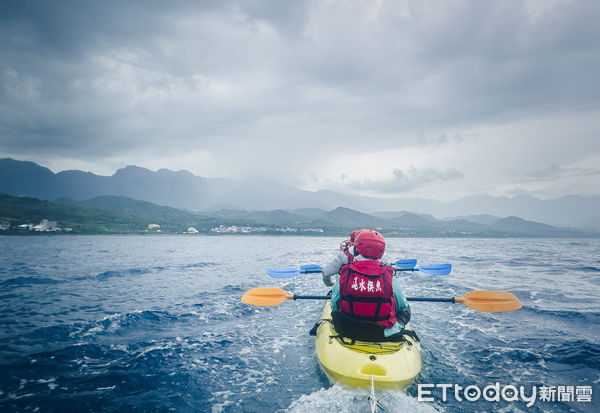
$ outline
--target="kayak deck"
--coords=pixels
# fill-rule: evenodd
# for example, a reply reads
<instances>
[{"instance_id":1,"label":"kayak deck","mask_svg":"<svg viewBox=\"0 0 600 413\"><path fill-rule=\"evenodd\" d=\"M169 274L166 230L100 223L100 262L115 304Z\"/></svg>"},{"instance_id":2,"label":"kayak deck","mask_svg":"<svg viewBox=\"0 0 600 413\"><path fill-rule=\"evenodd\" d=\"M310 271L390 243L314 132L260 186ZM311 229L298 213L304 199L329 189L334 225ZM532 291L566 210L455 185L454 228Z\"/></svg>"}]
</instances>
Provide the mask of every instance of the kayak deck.
<instances>
[{"instance_id":1,"label":"kayak deck","mask_svg":"<svg viewBox=\"0 0 600 413\"><path fill-rule=\"evenodd\" d=\"M329 320L321 323L317 331L316 342L316 350L320 365L330 379L342 385L354 388L358 387L367 388L371 386L372 374L375 388L383 388L402 389L408 386L420 372L421 366L420 344L411 337L405 337L410 344L403 342L384 342L378 343L357 341L352 345L342 343L339 338L335 338L338 334L334 329L331 320L331 308L327 300L322 313L321 320Z\"/></svg>"}]
</instances>

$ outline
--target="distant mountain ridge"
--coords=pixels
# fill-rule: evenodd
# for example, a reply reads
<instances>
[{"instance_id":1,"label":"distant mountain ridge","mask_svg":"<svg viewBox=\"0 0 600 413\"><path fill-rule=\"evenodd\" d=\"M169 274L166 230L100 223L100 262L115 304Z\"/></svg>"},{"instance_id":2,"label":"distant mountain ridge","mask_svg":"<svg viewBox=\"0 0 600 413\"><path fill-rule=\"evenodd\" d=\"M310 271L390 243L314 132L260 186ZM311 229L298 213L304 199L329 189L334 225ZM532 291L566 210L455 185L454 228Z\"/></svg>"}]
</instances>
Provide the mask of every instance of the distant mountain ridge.
<instances>
[{"instance_id":1,"label":"distant mountain ridge","mask_svg":"<svg viewBox=\"0 0 600 413\"><path fill-rule=\"evenodd\" d=\"M312 209L331 210L339 206L380 216L376 211L392 211L390 214L400 214L394 211L412 211L422 216L428 214L437 218L470 217L477 215L489 217L478 222L488 224L496 217L501 218L513 216L557 226L600 229L600 197L567 196L553 200L543 200L524 195L511 198L482 195L471 196L450 202L413 198L399 198L387 199L343 194L327 190L307 191L263 180L238 180L219 178L206 178L194 175L187 171L174 171L162 169L155 172L141 167L131 166L120 169L111 176L102 176L75 170L55 173L35 163L4 158L0 160L0 192L16 196L29 196L47 200L66 197L76 200L83 200L101 196L122 196L180 209L209 212L224 208L251 211ZM470 222L477 222L474 217Z\"/></svg>"},{"instance_id":2,"label":"distant mountain ridge","mask_svg":"<svg viewBox=\"0 0 600 413\"><path fill-rule=\"evenodd\" d=\"M513 217L500 219L491 225L472 222L464 219L443 221L408 213L389 218L378 217L342 207L331 210L310 209L258 211L248 211L225 209L206 214L195 213L124 197L103 196L81 201L61 197L54 201L44 201L29 197L16 197L0 193L0 221L5 224L10 222L10 231L1 233L24 233L16 227L20 225L36 224L44 219L58 223L59 228L71 228L73 233L143 233L160 229L164 233L177 233L188 232L188 228L194 227L194 231L206 234L217 233L237 233L346 236L353 230L359 228L375 228L387 236L412 237L600 237L600 232L593 233L554 227Z\"/></svg>"}]
</instances>

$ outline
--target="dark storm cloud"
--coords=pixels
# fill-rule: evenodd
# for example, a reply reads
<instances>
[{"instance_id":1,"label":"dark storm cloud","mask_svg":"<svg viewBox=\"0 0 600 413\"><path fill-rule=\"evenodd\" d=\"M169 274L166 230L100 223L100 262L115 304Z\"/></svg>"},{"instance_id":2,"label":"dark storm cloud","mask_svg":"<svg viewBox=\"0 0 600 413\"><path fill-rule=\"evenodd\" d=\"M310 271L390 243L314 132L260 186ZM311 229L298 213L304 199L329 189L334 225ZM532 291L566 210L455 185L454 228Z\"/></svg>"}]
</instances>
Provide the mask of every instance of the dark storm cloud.
<instances>
[{"instance_id":1,"label":"dark storm cloud","mask_svg":"<svg viewBox=\"0 0 600 413\"><path fill-rule=\"evenodd\" d=\"M276 113L282 100L272 95L259 105L254 102L215 101L194 95L195 76L200 75L208 78L254 76L252 57L262 58L259 50L247 50L242 41L260 24L276 28L280 36L289 36L301 27L304 2L295 2L289 7L281 3L255 1L241 2L176 2L172 4L161 2L17 2L2 3L0 24L3 40L0 78L3 90L1 102L0 129L3 136L0 149L10 152L68 151L72 156L90 154L101 155L138 148L140 144L159 145L166 139L189 141L200 137L206 141L221 142L231 139L231 125L250 122L266 113ZM226 25L241 26L241 34L229 36ZM220 20L226 20L225 30L219 31Z\"/></svg>"},{"instance_id":2,"label":"dark storm cloud","mask_svg":"<svg viewBox=\"0 0 600 413\"><path fill-rule=\"evenodd\" d=\"M396 148L462 143L462 133L473 134L472 127L599 108L600 84L595 80L600 64L599 2L471 1L370 2L348 1L212 1L2 1L0 7L0 151L3 155L68 157L95 161L118 156L123 159L160 158L168 150L174 157L201 151L213 154L230 176L257 172L292 179L313 166L325 163L331 155L342 151L359 153ZM437 169L421 167L422 173L408 171L388 182L390 188L408 189L420 183L450 179ZM366 179L377 190L388 184ZM461 165L449 165L448 171L462 171ZM247 156L258 160L249 165Z\"/></svg>"}]
</instances>

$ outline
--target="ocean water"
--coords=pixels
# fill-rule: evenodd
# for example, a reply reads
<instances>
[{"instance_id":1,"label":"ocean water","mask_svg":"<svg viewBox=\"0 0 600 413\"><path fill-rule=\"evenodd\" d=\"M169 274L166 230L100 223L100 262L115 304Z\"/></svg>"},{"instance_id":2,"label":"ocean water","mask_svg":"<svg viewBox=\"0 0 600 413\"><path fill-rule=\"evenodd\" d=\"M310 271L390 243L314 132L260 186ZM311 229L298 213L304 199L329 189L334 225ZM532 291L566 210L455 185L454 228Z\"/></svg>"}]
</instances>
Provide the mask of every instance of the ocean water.
<instances>
[{"instance_id":1,"label":"ocean water","mask_svg":"<svg viewBox=\"0 0 600 413\"><path fill-rule=\"evenodd\" d=\"M268 278L266 267L292 267L304 264L324 264L332 257L341 239L324 237L154 236L70 236L0 237L0 411L78 412L89 411L273 412L367 412L366 391L331 385L320 369L314 353L314 338L307 333L320 315L323 301L292 301L270 308L248 306L239 301L243 293L253 287L278 287L300 294L324 294L327 290L317 273L281 280ZM458 297L473 289L512 291L525 304L522 310L505 313L482 313L458 304L412 302L412 324L422 340L423 372L406 392L384 391L377 393L387 412L571 411L600 412L600 239L389 239L385 258L391 261L402 258L417 258L420 264L453 263L452 275L443 277L407 272L400 278L406 296ZM418 384L447 384L484 387L489 384L523 386L528 396L533 386L555 389L554 401L537 400L529 409L524 401L458 401L450 391L445 402L439 388L432 390L433 401L418 401ZM567 395L592 390L591 401L563 401Z\"/></svg>"}]
</instances>

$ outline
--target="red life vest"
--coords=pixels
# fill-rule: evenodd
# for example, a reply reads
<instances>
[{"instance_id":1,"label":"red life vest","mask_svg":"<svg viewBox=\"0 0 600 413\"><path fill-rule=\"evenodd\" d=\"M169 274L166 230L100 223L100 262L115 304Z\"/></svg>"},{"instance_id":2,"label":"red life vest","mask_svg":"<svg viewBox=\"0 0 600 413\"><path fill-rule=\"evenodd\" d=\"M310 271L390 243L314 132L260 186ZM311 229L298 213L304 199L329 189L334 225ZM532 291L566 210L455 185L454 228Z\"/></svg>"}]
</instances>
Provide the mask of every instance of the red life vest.
<instances>
[{"instance_id":1,"label":"red life vest","mask_svg":"<svg viewBox=\"0 0 600 413\"><path fill-rule=\"evenodd\" d=\"M385 328L391 328L397 321L395 309L396 305L393 292L392 281L394 272L393 267L374 261L355 261L341 268L339 281L341 298L339 304L339 310L357 320L377 323Z\"/></svg>"}]
</instances>

